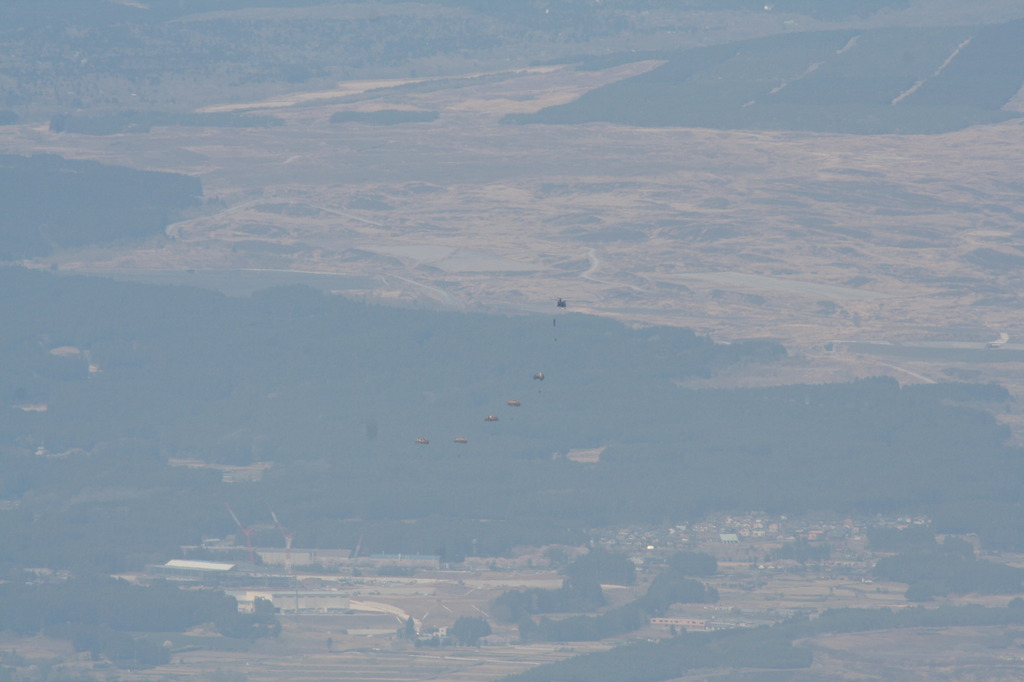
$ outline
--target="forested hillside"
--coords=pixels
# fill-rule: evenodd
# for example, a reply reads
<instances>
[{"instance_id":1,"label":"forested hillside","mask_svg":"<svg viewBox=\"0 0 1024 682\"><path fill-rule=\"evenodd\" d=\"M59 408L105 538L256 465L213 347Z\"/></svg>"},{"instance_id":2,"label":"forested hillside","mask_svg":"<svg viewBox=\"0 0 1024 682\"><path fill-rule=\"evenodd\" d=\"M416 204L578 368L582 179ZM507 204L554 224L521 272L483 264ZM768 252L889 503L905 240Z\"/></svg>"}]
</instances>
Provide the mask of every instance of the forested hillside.
<instances>
[{"instance_id":1,"label":"forested hillside","mask_svg":"<svg viewBox=\"0 0 1024 682\"><path fill-rule=\"evenodd\" d=\"M22 156L0 153L0 261L4 261L48 255L59 249L162 235L164 228L185 210L198 206L202 195L202 184L196 178L174 173L145 171L87 161L70 160L51 155Z\"/></svg>"},{"instance_id":2,"label":"forested hillside","mask_svg":"<svg viewBox=\"0 0 1024 682\"><path fill-rule=\"evenodd\" d=\"M214 6L200 0L154 0L144 3L124 3L101 0L11 0L0 5L0 42L7 56L0 77L0 108L40 118L81 111L117 112L138 111L187 112L209 99L235 99L307 87L330 86L336 80L379 76L422 77L477 72L484 68L506 68L633 48L637 40L666 47L721 42L731 36L775 32L774 26L762 24L765 3L751 0L666 2L662 0L559 0L507 2L472 0L422 0L418 2L329 2L325 0L222 0ZM834 21L863 20L883 9L904 10L909 0L881 0L820 3L803 0L776 0L773 11L781 20Z\"/></svg>"},{"instance_id":3,"label":"forested hillside","mask_svg":"<svg viewBox=\"0 0 1024 682\"><path fill-rule=\"evenodd\" d=\"M865 513L914 511L933 515L939 530L976 531L993 547L1024 546L1020 455L1005 446L1007 431L982 407L1008 400L1001 387L953 384L901 388L889 378L846 384L739 390L692 390L684 383L736 364L773 362L784 351L769 340L719 345L684 329L631 329L609 320L576 314L511 316L429 312L365 305L299 288L274 289L241 299L184 287L152 287L8 268L0 271L4 291L1 436L7 474L0 482L0 538L15 565L94 563L112 569L172 555L176 545L232 531L221 502L229 498L245 515L263 516L268 502L289 519L302 546L353 547L362 535L367 551L440 553L452 560L471 552L501 554L516 544L579 540L588 527L693 518L717 509L758 508L778 512L829 510ZM211 471L167 467L167 459L183 457L230 464L272 462L259 483L226 485ZM572 450L597 451L596 463L575 462ZM259 542L280 543L271 532Z\"/></svg>"},{"instance_id":4,"label":"forested hillside","mask_svg":"<svg viewBox=\"0 0 1024 682\"><path fill-rule=\"evenodd\" d=\"M741 679L795 680L810 682L823 679L814 671L803 672L812 665L812 649L800 645L797 640L822 634L958 626L1018 626L1024 622L1024 601L1015 598L1006 607L949 606L928 610L916 608L898 610L882 609L828 609L815 618L798 617L771 627L688 633L656 642L644 641L598 653L578 656L559 663L540 666L523 673L502 678L502 682L614 682L625 678L639 682L657 682L678 679L680 675L704 668L754 669L749 677L745 675Z\"/></svg>"},{"instance_id":5,"label":"forested hillside","mask_svg":"<svg viewBox=\"0 0 1024 682\"><path fill-rule=\"evenodd\" d=\"M517 123L576 123L604 121L628 125L837 132L861 134L948 132L976 124L998 122L1018 115L1002 109L1024 85L1024 20L993 26L969 27L860 29L784 34L760 39L673 52L644 54L645 59L664 59L667 63L649 72L590 91L571 103L550 107L534 114L512 114L506 120ZM636 55L622 55L621 60L637 60ZM610 64L608 56L596 64Z\"/></svg>"}]
</instances>

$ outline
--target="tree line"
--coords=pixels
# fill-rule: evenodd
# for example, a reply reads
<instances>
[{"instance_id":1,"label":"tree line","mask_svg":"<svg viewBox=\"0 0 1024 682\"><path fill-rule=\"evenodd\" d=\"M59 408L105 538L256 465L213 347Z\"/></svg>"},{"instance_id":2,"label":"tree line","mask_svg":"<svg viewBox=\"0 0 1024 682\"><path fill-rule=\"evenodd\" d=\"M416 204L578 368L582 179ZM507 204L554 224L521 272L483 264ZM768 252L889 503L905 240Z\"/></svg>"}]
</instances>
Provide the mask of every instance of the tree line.
<instances>
[{"instance_id":1,"label":"tree line","mask_svg":"<svg viewBox=\"0 0 1024 682\"><path fill-rule=\"evenodd\" d=\"M570 313L560 317L554 342L550 317L428 312L362 304L299 287L280 288L237 299L190 287L159 287L0 267L0 315L0 445L6 473L0 480L0 534L6 561L15 566L94 566L115 572L174 557L176 546L237 532L222 503L228 500L246 522L266 518L269 503L295 532L295 546L353 548L362 536L367 552L436 554L453 563L468 555L503 555L517 545L582 544L593 526L692 520L721 509L756 508L780 514L819 510L863 514L920 513L932 517L934 533L978 533L988 549L1024 547L1024 514L1015 497L1024 478L1023 461L990 410L1009 399L1003 387L957 383L902 387L892 379L751 389L695 390L679 385L742 363L769 363L785 354L780 345L765 341L718 345L688 329L629 329L614 321ZM273 463L257 483L226 485L216 470L190 470L167 465L175 456L223 464ZM604 448L598 463L579 464L564 454L577 447ZM254 543L280 547L279 533L259 530ZM500 422L483 421L493 411L501 414Z\"/></svg>"},{"instance_id":2,"label":"tree line","mask_svg":"<svg viewBox=\"0 0 1024 682\"><path fill-rule=\"evenodd\" d=\"M806 616L798 616L777 625L709 632L686 632L658 642L638 642L537 667L524 672L502 678L500 682L617 682L627 679L637 682L660 682L674 679L700 668L799 670L809 668L813 661L813 652L793 643L798 639L827 634L928 627L1024 625L1024 599L1016 598L1005 607L950 606L928 609L917 607L902 609L829 609L812 620Z\"/></svg>"},{"instance_id":3,"label":"tree line","mask_svg":"<svg viewBox=\"0 0 1024 682\"><path fill-rule=\"evenodd\" d=\"M123 580L99 576L73 576L65 581L9 581L0 583L0 630L8 630L23 636L42 634L71 640L77 651L88 651L95 657L104 657L121 666L158 665L168 662L171 651L136 635L148 632L182 632L198 625L208 623L226 637L249 639L278 635L280 628L272 604L263 599L252 614L239 613L235 599L218 591L182 589L165 581L157 581L148 586L133 585Z\"/></svg>"}]
</instances>

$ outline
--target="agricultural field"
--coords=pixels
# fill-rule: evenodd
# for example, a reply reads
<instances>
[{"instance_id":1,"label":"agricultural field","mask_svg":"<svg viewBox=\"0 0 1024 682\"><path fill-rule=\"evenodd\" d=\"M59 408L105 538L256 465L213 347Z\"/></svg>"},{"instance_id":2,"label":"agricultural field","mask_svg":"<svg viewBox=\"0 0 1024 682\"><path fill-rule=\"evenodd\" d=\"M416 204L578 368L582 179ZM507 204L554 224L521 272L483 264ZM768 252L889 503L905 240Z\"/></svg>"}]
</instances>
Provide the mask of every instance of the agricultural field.
<instances>
[{"instance_id":1,"label":"agricultural field","mask_svg":"<svg viewBox=\"0 0 1024 682\"><path fill-rule=\"evenodd\" d=\"M652 624L625 637L599 642L521 643L515 625L499 623L488 612L494 598L509 588L555 588L562 576L551 570L480 569L459 571L420 571L407 578L345 580L353 609L343 614L280 614L281 635L247 645L199 628L184 635L154 634L146 638L166 641L175 651L169 664L138 671L116 670L120 680L244 679L254 682L290 679L316 682L335 679L398 682L432 679L485 682L581 654L605 650L627 641L656 641L674 636L675 628ZM747 561L721 561L718 574L705 580L717 589L721 599L713 605L675 605L665 616L706 622L709 629L745 628L781 622L795 613L814 613L829 609L908 609L903 584L868 580L871 562L835 561L788 567L753 566ZM962 679L988 666L988 680L1008 679L1024 655L1018 643L1024 636L1018 630L992 627L951 627L902 630L897 634L868 632L816 636L796 643L815 652L814 665L808 671L790 671L794 679L816 679L813 675L838 674L842 670L886 676L914 669L941 676L932 679ZM413 614L422 632L451 625L458 616L486 616L494 630L479 646L416 647L396 635L403 622L395 613ZM105 666L73 653L68 643L43 637L19 639L8 636L0 640L3 652L29 660L45 661L66 671L82 670L102 674ZM642 595L653 574L640 572L637 586L605 586L610 608ZM1004 606L1008 597L971 595L941 600L940 604ZM756 555L780 545L765 541L746 547ZM1024 556L1006 555L999 559L1024 566ZM700 549L723 554L721 545L707 544ZM338 579L324 574L316 578L326 584Z\"/></svg>"}]
</instances>

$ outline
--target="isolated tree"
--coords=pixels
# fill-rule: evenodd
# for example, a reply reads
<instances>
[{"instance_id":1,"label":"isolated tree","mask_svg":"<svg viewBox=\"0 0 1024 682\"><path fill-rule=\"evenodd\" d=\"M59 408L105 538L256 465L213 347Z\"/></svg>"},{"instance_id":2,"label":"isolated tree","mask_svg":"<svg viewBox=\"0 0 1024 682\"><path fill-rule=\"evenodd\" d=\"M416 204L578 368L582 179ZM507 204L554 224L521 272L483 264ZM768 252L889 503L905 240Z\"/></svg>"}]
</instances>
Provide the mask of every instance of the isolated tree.
<instances>
[{"instance_id":1,"label":"isolated tree","mask_svg":"<svg viewBox=\"0 0 1024 682\"><path fill-rule=\"evenodd\" d=\"M717 560L712 556L704 552L681 551L670 557L668 563L671 568L683 575L690 576L698 576L702 577L715 575L718 569Z\"/></svg>"},{"instance_id":2,"label":"isolated tree","mask_svg":"<svg viewBox=\"0 0 1024 682\"><path fill-rule=\"evenodd\" d=\"M569 578L579 583L592 582L622 585L633 585L636 580L636 567L625 554L609 552L602 548L598 547L592 549L586 554L579 557L563 571Z\"/></svg>"},{"instance_id":3,"label":"isolated tree","mask_svg":"<svg viewBox=\"0 0 1024 682\"><path fill-rule=\"evenodd\" d=\"M453 626L448 629L448 635L453 638L460 644L471 646L476 646L481 638L491 634L492 630L486 619L479 617L469 617L463 616L458 619Z\"/></svg>"}]
</instances>

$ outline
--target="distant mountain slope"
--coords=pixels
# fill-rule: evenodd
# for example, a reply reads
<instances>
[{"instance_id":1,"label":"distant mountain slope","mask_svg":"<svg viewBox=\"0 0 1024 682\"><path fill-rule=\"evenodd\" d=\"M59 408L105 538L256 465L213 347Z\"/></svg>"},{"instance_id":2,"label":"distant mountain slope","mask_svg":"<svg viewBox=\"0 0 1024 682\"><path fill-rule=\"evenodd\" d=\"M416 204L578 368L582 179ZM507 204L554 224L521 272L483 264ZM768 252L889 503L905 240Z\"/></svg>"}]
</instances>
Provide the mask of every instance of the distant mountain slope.
<instances>
[{"instance_id":1,"label":"distant mountain slope","mask_svg":"<svg viewBox=\"0 0 1024 682\"><path fill-rule=\"evenodd\" d=\"M89 161L68 160L52 155L21 156L0 154L0 257L0 261L46 255L57 249L162 234L164 228L182 209L195 205L203 192L199 179L174 173L143 171Z\"/></svg>"},{"instance_id":2,"label":"distant mountain slope","mask_svg":"<svg viewBox=\"0 0 1024 682\"><path fill-rule=\"evenodd\" d=\"M977 124L998 122L1018 115L1001 109L1024 84L1024 20L992 26L917 29L901 28L797 33L666 54L667 62L651 72L599 88L568 104L546 108L534 114L509 115L507 123L577 123L599 121L650 127L675 126L738 129L793 130L863 134L948 132Z\"/></svg>"},{"instance_id":3,"label":"distant mountain slope","mask_svg":"<svg viewBox=\"0 0 1024 682\"><path fill-rule=\"evenodd\" d=\"M214 11L224 12L244 9L309 7L324 4L330 0L218 0L211 2L204 0L148 0L144 3L122 2L115 0L77 0L73 3L62 0L6 0L0 7L0 18L9 26L19 26L24 29L45 26L74 25L96 27L113 25L128 22L140 23L166 21L185 16Z\"/></svg>"},{"instance_id":4,"label":"distant mountain slope","mask_svg":"<svg viewBox=\"0 0 1024 682\"><path fill-rule=\"evenodd\" d=\"M718 43L787 31L791 23L810 28L820 22L903 21L910 0L692 0L537 0L509 2L486 0L202 0L6 0L0 3L0 51L4 56L0 84L0 107L14 111L23 120L41 120L63 112L90 115L124 111L188 112L215 102L252 101L269 93L318 88L343 80L464 74L617 51L669 49ZM929 13L938 24L951 23L948 7ZM997 8L995 17L1013 17L1012 9ZM998 4L1000 0L978 0L972 6Z\"/></svg>"},{"instance_id":5,"label":"distant mountain slope","mask_svg":"<svg viewBox=\"0 0 1024 682\"><path fill-rule=\"evenodd\" d=\"M635 328L569 311L514 317L422 311L362 304L300 287L279 288L236 299L188 287L146 286L0 267L0 502L0 542L6 562L23 566L138 566L204 534L222 537L234 528L222 505L227 498L244 517L266 516L267 503L285 516L309 546L353 547L365 531L367 550L405 553L506 551L513 545L561 542L595 526L690 520L713 510L761 509L774 513L923 513L933 518L938 532L977 532L991 548L1024 547L1024 457L1007 443L1008 431L987 409L1005 404L1010 394L996 385L947 384L901 386L891 379L754 389L696 390L680 385L729 367L738 372L780 358L785 350L768 340L717 344L688 330L659 327ZM257 483L227 486L215 472L192 472L165 464L172 457L234 465L274 462Z\"/></svg>"},{"instance_id":6,"label":"distant mountain slope","mask_svg":"<svg viewBox=\"0 0 1024 682\"><path fill-rule=\"evenodd\" d=\"M507 317L414 311L362 305L299 288L273 289L242 300L187 288L117 284L95 278L73 278L0 267L0 285L9 295L0 306L10 330L1 335L0 384L16 409L0 409L0 451L24 435L55 449L84 448L147 431L155 438L181 419L187 441L172 446L234 463L298 452L335 451L338 443L356 442L361 449L368 420L378 424L382 448L419 451L413 440L420 435L449 442L458 434L483 443L506 430L514 445L501 445L524 456L549 456L555 449L598 444L620 431L621 422L608 423L609 393L638 402L653 400L655 386L674 393L673 381L712 374L720 368L784 355L782 347L767 341L721 345L683 329L631 330L612 320L570 313L561 316L555 328L550 316ZM17 407L43 403L62 406L39 412ZM483 417L503 410L501 424L486 424ZM523 399L523 409L510 413L506 400ZM544 382L532 379L538 370L548 373Z\"/></svg>"}]
</instances>

